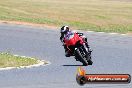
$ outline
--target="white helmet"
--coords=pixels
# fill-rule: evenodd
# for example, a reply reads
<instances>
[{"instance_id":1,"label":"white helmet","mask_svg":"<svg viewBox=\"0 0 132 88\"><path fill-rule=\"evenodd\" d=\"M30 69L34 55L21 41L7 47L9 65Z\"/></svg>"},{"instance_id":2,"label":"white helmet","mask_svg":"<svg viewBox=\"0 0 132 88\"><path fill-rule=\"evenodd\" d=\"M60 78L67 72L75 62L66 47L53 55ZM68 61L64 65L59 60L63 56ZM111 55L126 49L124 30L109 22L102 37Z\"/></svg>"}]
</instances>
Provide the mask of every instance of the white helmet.
<instances>
[{"instance_id":1,"label":"white helmet","mask_svg":"<svg viewBox=\"0 0 132 88\"><path fill-rule=\"evenodd\" d=\"M61 30L59 31L64 34L68 32L69 31L70 31L69 27L67 26L62 26Z\"/></svg>"}]
</instances>

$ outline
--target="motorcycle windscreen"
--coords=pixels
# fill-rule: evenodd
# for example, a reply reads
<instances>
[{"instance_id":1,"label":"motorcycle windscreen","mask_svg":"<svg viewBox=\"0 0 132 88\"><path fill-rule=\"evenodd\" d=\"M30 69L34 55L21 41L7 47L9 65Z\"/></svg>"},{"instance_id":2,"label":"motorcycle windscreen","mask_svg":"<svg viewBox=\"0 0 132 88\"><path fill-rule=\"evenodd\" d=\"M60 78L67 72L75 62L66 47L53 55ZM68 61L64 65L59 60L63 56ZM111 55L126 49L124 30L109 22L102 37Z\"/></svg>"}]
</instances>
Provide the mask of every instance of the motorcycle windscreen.
<instances>
[{"instance_id":1,"label":"motorcycle windscreen","mask_svg":"<svg viewBox=\"0 0 132 88\"><path fill-rule=\"evenodd\" d=\"M65 40L65 42L67 46L73 45L77 44L75 43L77 42L81 39L80 38L76 33L73 33L66 35Z\"/></svg>"}]
</instances>

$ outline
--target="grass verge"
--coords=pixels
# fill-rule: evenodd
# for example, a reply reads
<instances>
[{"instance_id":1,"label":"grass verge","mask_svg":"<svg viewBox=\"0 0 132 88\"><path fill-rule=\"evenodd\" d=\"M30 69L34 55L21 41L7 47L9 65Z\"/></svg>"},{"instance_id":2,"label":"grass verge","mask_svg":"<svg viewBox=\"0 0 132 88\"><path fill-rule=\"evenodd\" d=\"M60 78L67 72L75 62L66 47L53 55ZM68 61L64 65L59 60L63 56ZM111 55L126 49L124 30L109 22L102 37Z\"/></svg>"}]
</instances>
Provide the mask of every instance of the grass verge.
<instances>
[{"instance_id":1,"label":"grass verge","mask_svg":"<svg viewBox=\"0 0 132 88\"><path fill-rule=\"evenodd\" d=\"M14 67L27 66L31 65L36 64L38 63L37 59L28 58L28 57L15 56L11 54L7 53L0 53L0 68L10 67Z\"/></svg>"},{"instance_id":2,"label":"grass verge","mask_svg":"<svg viewBox=\"0 0 132 88\"><path fill-rule=\"evenodd\" d=\"M87 30L101 32L114 32L123 33L132 32L132 1L130 0L75 0L77 1L71 0L1 0L0 3L0 20L13 21L32 22L30 23L45 24L55 26L59 26L59 27L63 25L68 25L75 28L83 30Z\"/></svg>"}]
</instances>

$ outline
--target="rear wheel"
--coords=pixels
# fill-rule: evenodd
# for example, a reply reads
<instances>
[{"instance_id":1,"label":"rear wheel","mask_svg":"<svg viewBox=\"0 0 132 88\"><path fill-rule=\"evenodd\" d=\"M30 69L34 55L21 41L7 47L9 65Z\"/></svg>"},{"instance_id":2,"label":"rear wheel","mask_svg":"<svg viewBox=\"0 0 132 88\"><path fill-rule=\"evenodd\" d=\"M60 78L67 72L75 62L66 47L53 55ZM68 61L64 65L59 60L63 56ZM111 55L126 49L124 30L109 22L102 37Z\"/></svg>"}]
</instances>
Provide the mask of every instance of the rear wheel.
<instances>
[{"instance_id":1,"label":"rear wheel","mask_svg":"<svg viewBox=\"0 0 132 88\"><path fill-rule=\"evenodd\" d=\"M88 64L87 60L84 58L83 57L80 51L78 50L80 49L76 49L75 53L75 57L78 58L79 61L83 63L84 66L87 66Z\"/></svg>"}]
</instances>

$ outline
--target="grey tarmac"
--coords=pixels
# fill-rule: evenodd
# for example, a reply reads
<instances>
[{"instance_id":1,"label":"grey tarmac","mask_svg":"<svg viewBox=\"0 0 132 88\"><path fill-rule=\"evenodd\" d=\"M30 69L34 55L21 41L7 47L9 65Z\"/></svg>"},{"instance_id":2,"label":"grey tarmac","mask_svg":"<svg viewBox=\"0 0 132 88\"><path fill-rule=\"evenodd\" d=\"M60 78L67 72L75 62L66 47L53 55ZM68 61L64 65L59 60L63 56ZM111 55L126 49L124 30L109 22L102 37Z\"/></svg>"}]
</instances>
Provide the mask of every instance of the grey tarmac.
<instances>
[{"instance_id":1,"label":"grey tarmac","mask_svg":"<svg viewBox=\"0 0 132 88\"><path fill-rule=\"evenodd\" d=\"M132 84L87 84L83 86L79 86L76 82L76 77L77 69L82 63L75 61L74 57L66 58L64 55L64 50L62 45L59 39L60 33L59 35L59 30L55 29L50 29L42 27L36 27L23 25L9 24L1 23L0 26L0 52L11 52L9 53L25 56L36 57L40 59L50 61L51 63L50 65L31 68L23 69L15 69L3 71L0 71L0 88L131 88ZM132 36L112 35L105 33L87 32L83 33L88 37L89 44L92 50L93 50L92 54L93 62L94 62L92 66L89 66L83 67L87 72L89 74L95 74L100 73L107 74L113 73L117 74L126 73L132 75Z\"/></svg>"}]
</instances>

